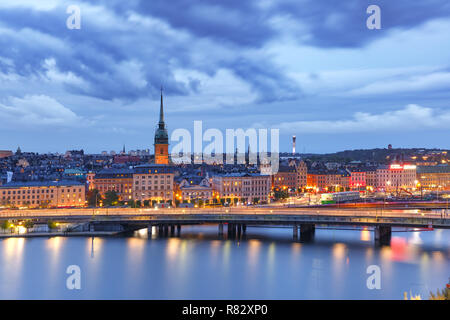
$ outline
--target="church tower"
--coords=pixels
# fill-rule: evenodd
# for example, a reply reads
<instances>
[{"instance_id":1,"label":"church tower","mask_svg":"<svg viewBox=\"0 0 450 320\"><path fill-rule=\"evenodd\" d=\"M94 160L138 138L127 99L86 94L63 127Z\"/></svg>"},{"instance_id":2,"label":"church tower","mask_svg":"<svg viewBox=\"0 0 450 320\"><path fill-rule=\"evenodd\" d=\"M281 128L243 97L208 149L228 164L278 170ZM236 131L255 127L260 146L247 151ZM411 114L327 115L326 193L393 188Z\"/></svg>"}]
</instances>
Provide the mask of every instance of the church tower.
<instances>
[{"instance_id":1,"label":"church tower","mask_svg":"<svg viewBox=\"0 0 450 320\"><path fill-rule=\"evenodd\" d=\"M169 147L168 138L168 134L167 130L165 126L164 117L163 104L163 100L162 87L161 90L160 116L159 120L158 127L155 133L154 143L155 151L155 164L169 164L168 145Z\"/></svg>"}]
</instances>

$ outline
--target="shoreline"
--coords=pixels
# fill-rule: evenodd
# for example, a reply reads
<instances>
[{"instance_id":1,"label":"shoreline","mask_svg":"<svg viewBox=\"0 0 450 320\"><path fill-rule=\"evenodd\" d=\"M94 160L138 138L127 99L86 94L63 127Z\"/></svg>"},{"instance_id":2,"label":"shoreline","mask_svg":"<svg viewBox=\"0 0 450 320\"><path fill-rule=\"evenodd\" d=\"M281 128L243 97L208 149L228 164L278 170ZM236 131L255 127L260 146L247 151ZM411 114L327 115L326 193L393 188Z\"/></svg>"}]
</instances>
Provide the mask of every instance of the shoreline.
<instances>
[{"instance_id":1,"label":"shoreline","mask_svg":"<svg viewBox=\"0 0 450 320\"><path fill-rule=\"evenodd\" d=\"M11 234L0 234L0 239L15 238L23 238L44 237L54 237L59 236L64 237L89 236L87 237L94 236L115 236L121 232L113 231L83 231L81 232L47 232L27 233L19 234L15 233Z\"/></svg>"}]
</instances>

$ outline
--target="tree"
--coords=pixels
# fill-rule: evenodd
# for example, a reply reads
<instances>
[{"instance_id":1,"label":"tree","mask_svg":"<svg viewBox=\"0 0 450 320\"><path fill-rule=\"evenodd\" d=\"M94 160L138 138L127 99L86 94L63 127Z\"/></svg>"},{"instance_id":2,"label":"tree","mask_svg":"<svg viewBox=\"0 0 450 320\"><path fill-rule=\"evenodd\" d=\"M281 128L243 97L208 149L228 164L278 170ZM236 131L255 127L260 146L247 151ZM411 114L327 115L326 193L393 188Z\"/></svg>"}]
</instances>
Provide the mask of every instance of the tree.
<instances>
[{"instance_id":1,"label":"tree","mask_svg":"<svg viewBox=\"0 0 450 320\"><path fill-rule=\"evenodd\" d=\"M450 290L449 288L445 288L441 290L437 289L436 295L435 293L434 295L433 292L430 292L430 296L429 299L432 300L450 300Z\"/></svg>"},{"instance_id":2,"label":"tree","mask_svg":"<svg viewBox=\"0 0 450 320\"><path fill-rule=\"evenodd\" d=\"M117 194L114 190L110 190L105 193L105 197L104 202L106 206L113 206L118 204L118 202L119 198Z\"/></svg>"},{"instance_id":3,"label":"tree","mask_svg":"<svg viewBox=\"0 0 450 320\"><path fill-rule=\"evenodd\" d=\"M143 205L144 203L144 207L149 207L150 205L150 200L144 200Z\"/></svg>"},{"instance_id":4,"label":"tree","mask_svg":"<svg viewBox=\"0 0 450 320\"><path fill-rule=\"evenodd\" d=\"M26 220L24 224L24 227L27 229L31 228L35 225L34 224L32 220Z\"/></svg>"},{"instance_id":5,"label":"tree","mask_svg":"<svg viewBox=\"0 0 450 320\"><path fill-rule=\"evenodd\" d=\"M87 194L88 205L97 207L102 199L102 197L98 189L91 189L93 190L89 190Z\"/></svg>"},{"instance_id":6,"label":"tree","mask_svg":"<svg viewBox=\"0 0 450 320\"><path fill-rule=\"evenodd\" d=\"M180 204L180 200L176 199L175 202L176 207L178 207Z\"/></svg>"},{"instance_id":7,"label":"tree","mask_svg":"<svg viewBox=\"0 0 450 320\"><path fill-rule=\"evenodd\" d=\"M285 199L289 197L288 191L284 190L275 190L274 192L274 196L276 200Z\"/></svg>"},{"instance_id":8,"label":"tree","mask_svg":"<svg viewBox=\"0 0 450 320\"><path fill-rule=\"evenodd\" d=\"M52 221L53 220L48 220L47 224L49 229L51 229L49 230L57 228L57 226L56 222Z\"/></svg>"},{"instance_id":9,"label":"tree","mask_svg":"<svg viewBox=\"0 0 450 320\"><path fill-rule=\"evenodd\" d=\"M4 220L1 224L1 228L5 230L9 228L11 224L10 223L8 220Z\"/></svg>"}]
</instances>

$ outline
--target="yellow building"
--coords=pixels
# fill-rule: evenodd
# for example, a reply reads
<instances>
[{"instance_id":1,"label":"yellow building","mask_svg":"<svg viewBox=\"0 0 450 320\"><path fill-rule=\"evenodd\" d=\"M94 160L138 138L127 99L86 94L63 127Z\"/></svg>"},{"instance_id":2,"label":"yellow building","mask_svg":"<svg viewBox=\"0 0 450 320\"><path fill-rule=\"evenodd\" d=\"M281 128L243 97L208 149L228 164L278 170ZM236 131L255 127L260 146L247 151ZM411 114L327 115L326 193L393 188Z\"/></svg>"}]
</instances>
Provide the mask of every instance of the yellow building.
<instances>
[{"instance_id":1,"label":"yellow building","mask_svg":"<svg viewBox=\"0 0 450 320\"><path fill-rule=\"evenodd\" d=\"M236 199L245 203L262 202L269 202L269 195L271 191L271 176L251 173L231 173L227 174L222 174L213 176L213 188L216 199L221 198L226 199L230 202Z\"/></svg>"},{"instance_id":2,"label":"yellow building","mask_svg":"<svg viewBox=\"0 0 450 320\"><path fill-rule=\"evenodd\" d=\"M425 189L435 189L450 190L450 165L439 165L435 166L417 166L417 177L418 185Z\"/></svg>"},{"instance_id":3,"label":"yellow building","mask_svg":"<svg viewBox=\"0 0 450 320\"><path fill-rule=\"evenodd\" d=\"M160 164L152 164L148 165L143 165L134 167L133 182L133 199L141 201L148 200L162 202L173 202L174 180L174 176L173 167Z\"/></svg>"},{"instance_id":4,"label":"yellow building","mask_svg":"<svg viewBox=\"0 0 450 320\"><path fill-rule=\"evenodd\" d=\"M21 207L46 207L85 206L85 186L83 183L72 181L57 181L37 182L34 181L30 182L12 182L2 186L0 186L0 203L2 206Z\"/></svg>"}]
</instances>

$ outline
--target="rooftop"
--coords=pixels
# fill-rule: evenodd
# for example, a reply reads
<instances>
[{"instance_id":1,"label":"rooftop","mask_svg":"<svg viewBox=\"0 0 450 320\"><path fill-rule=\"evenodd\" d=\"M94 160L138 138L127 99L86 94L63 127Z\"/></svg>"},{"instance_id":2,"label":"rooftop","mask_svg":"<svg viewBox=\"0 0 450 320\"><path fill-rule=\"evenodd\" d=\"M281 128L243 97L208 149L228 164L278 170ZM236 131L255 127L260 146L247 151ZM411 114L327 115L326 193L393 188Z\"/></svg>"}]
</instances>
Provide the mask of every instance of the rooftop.
<instances>
[{"instance_id":1,"label":"rooftop","mask_svg":"<svg viewBox=\"0 0 450 320\"><path fill-rule=\"evenodd\" d=\"M64 180L60 180L62 181L41 181L15 182L11 182L4 185L0 186L0 189L16 188L25 187L40 187L61 186L82 186L85 184L77 181Z\"/></svg>"}]
</instances>

